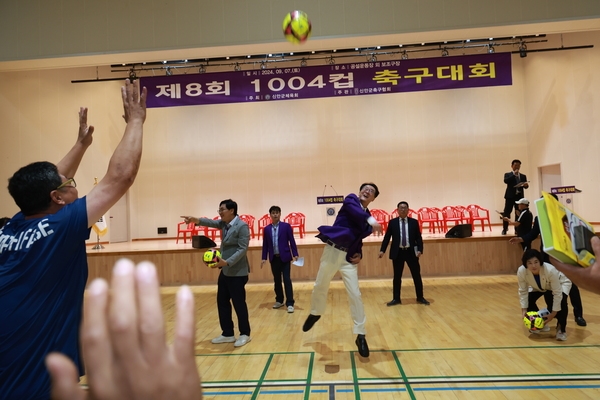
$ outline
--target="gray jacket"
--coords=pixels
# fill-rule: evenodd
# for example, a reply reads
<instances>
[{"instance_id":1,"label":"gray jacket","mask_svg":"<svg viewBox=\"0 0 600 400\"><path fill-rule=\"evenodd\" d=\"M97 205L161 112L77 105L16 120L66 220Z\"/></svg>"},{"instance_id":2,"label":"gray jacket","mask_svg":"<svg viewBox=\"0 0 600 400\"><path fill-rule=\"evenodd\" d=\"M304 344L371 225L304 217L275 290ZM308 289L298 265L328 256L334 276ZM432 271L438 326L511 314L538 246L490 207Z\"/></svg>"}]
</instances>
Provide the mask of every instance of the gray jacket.
<instances>
[{"instance_id":1,"label":"gray jacket","mask_svg":"<svg viewBox=\"0 0 600 400\"><path fill-rule=\"evenodd\" d=\"M232 222L226 236L224 234L224 229L227 224L221 220L216 220L205 218L200 218L198 225L211 227L221 229L221 233L222 239L220 248L221 257L229 264L222 269L225 276L247 276L250 270L247 253L250 237L249 227L246 223L236 216Z\"/></svg>"}]
</instances>

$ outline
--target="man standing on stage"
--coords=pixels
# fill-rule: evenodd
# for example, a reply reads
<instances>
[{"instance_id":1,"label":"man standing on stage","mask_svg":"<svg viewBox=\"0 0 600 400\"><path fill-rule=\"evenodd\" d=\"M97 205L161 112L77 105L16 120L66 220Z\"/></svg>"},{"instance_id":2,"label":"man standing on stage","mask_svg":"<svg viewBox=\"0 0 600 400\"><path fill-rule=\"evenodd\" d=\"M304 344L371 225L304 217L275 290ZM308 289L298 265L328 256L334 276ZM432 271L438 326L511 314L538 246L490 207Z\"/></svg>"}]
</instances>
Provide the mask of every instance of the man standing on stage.
<instances>
[{"instance_id":1,"label":"man standing on stage","mask_svg":"<svg viewBox=\"0 0 600 400\"><path fill-rule=\"evenodd\" d=\"M423 285L421 276L419 259L423 251L423 241L418 221L413 218L408 217L409 206L407 202L401 201L397 206L399 217L395 218L390 221L380 249L379 258L382 258L387 248L391 237L392 243L389 257L392 261L394 274L393 281L393 298L386 306L392 306L401 304L401 300L400 296L403 270L405 262L409 266L415 287L417 303L428 305L431 303L423 297Z\"/></svg>"},{"instance_id":2,"label":"man standing on stage","mask_svg":"<svg viewBox=\"0 0 600 400\"><path fill-rule=\"evenodd\" d=\"M375 183L365 183L360 186L359 195L350 194L346 197L333 225L334 226L320 226L318 238L326 244L321 258L320 265L311 298L311 311L303 326L303 332L309 331L319 319L325 310L328 290L331 279L339 271L344 282L349 298L352 316L354 323L353 331L357 336L356 343L359 354L363 357L369 357L369 350L365 336L366 332L365 328L366 318L358 282L357 265L362 258L362 239L368 236L373 232L382 233L382 227L371 215L367 207L380 193Z\"/></svg>"},{"instance_id":3,"label":"man standing on stage","mask_svg":"<svg viewBox=\"0 0 600 400\"><path fill-rule=\"evenodd\" d=\"M508 230L508 221L504 219L506 218L510 219L511 212L514 207L516 213L518 208L516 202L524 197L524 190L529 187L526 175L520 173L521 162L517 159L514 159L511 164L512 171L508 172L504 174L504 182L506 185L505 196L504 194L505 204L502 216L503 216L503 226L502 235L506 235Z\"/></svg>"}]
</instances>

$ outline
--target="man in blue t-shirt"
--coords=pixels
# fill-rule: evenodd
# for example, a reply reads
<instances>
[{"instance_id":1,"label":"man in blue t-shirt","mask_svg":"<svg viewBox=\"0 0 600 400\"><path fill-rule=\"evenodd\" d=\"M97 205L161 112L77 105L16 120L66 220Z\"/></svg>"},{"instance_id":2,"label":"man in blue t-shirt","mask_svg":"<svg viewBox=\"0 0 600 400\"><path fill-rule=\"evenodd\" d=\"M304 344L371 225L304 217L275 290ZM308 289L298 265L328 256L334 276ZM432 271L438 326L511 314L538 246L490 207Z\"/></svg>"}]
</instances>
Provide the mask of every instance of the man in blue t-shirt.
<instances>
[{"instance_id":1,"label":"man in blue t-shirt","mask_svg":"<svg viewBox=\"0 0 600 400\"><path fill-rule=\"evenodd\" d=\"M48 399L50 395L50 379L44 363L46 355L51 352L60 352L71 358L78 368L80 376L84 374L83 362L80 356L78 333L82 313L83 295L88 273L85 240L89 238L90 227L104 215L125 193L134 181L140 164L144 123L146 115L146 90L140 91L138 80L131 84L128 79L121 90L127 126L122 139L112 155L106 174L87 196L80 199L73 178L85 152L92 142L93 126L87 126L87 108L80 108L78 137L74 146L57 165L47 162L35 162L19 169L9 180L8 189L20 210L0 231L0 399Z\"/></svg>"}]
</instances>

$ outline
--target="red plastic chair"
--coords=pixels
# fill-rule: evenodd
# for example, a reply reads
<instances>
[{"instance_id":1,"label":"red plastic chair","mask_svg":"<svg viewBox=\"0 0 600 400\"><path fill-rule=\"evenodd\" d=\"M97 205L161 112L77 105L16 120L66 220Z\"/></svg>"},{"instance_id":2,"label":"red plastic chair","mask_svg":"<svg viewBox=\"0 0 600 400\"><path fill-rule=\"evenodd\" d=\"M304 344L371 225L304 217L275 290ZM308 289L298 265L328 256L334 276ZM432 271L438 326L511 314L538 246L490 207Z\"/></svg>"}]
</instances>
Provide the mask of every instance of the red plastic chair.
<instances>
[{"instance_id":1,"label":"red plastic chair","mask_svg":"<svg viewBox=\"0 0 600 400\"><path fill-rule=\"evenodd\" d=\"M385 211L381 209L372 209L370 210L369 210L371 214L377 221L382 227L384 233L387 229L389 223L390 217L390 215Z\"/></svg>"},{"instance_id":2,"label":"red plastic chair","mask_svg":"<svg viewBox=\"0 0 600 400\"><path fill-rule=\"evenodd\" d=\"M421 231L423 231L423 226L426 222L428 224L429 232L436 233L438 229L442 233L442 221L439 216L439 210L435 208L423 207L417 211L418 216L418 220Z\"/></svg>"},{"instance_id":3,"label":"red plastic chair","mask_svg":"<svg viewBox=\"0 0 600 400\"><path fill-rule=\"evenodd\" d=\"M221 231L219 228L207 227L206 228L206 236L211 238L213 241L216 240L217 235L221 236ZM220 218L221 217L217 216L212 219L214 220L219 220Z\"/></svg>"},{"instance_id":4,"label":"red plastic chair","mask_svg":"<svg viewBox=\"0 0 600 400\"><path fill-rule=\"evenodd\" d=\"M462 219L461 220L461 224L466 224L470 223L470 215L468 211L465 207L458 205L454 207L460 214Z\"/></svg>"},{"instance_id":5,"label":"red plastic chair","mask_svg":"<svg viewBox=\"0 0 600 400\"><path fill-rule=\"evenodd\" d=\"M407 216L411 218L418 219L418 213L412 209L409 209ZM392 219L398 217L399 217L398 211L399 210L395 209L390 213L390 219Z\"/></svg>"},{"instance_id":6,"label":"red plastic chair","mask_svg":"<svg viewBox=\"0 0 600 400\"><path fill-rule=\"evenodd\" d=\"M272 223L272 221L269 214L264 214L258 221L258 231L257 235L258 239L260 239L265 227Z\"/></svg>"},{"instance_id":7,"label":"red plastic chair","mask_svg":"<svg viewBox=\"0 0 600 400\"><path fill-rule=\"evenodd\" d=\"M441 209L443 220L443 231L448 231L448 222L454 222L454 225L462 224L463 220L463 216L461 212L455 207L451 206L446 206Z\"/></svg>"},{"instance_id":8,"label":"red plastic chair","mask_svg":"<svg viewBox=\"0 0 600 400\"><path fill-rule=\"evenodd\" d=\"M192 235L203 235L208 237L208 227L204 226L195 225L194 228L194 233L193 231ZM203 218L207 218L205 217L200 217Z\"/></svg>"},{"instance_id":9,"label":"red plastic chair","mask_svg":"<svg viewBox=\"0 0 600 400\"><path fill-rule=\"evenodd\" d=\"M177 244L179 240L181 235L183 234L183 238L185 244L186 243L188 234L189 234L190 240L195 231L195 225L193 222L187 223L183 221L177 224L177 235L176 242Z\"/></svg>"},{"instance_id":10,"label":"red plastic chair","mask_svg":"<svg viewBox=\"0 0 600 400\"><path fill-rule=\"evenodd\" d=\"M246 214L243 214L239 215L239 218L248 224L252 240L253 239L254 239L256 235L254 227L255 218L251 215Z\"/></svg>"},{"instance_id":11,"label":"red plastic chair","mask_svg":"<svg viewBox=\"0 0 600 400\"><path fill-rule=\"evenodd\" d=\"M297 212L293 212L289 214L284 218L284 222L289 223L293 230L298 227L300 238L303 238L305 234L305 215L301 213Z\"/></svg>"},{"instance_id":12,"label":"red plastic chair","mask_svg":"<svg viewBox=\"0 0 600 400\"><path fill-rule=\"evenodd\" d=\"M478 205L472 204L466 207L468 211L470 216L470 222L472 226L472 230L475 230L475 221L481 221L482 231L485 231L485 221L487 221L490 231L492 231L490 219L489 210L481 207Z\"/></svg>"}]
</instances>

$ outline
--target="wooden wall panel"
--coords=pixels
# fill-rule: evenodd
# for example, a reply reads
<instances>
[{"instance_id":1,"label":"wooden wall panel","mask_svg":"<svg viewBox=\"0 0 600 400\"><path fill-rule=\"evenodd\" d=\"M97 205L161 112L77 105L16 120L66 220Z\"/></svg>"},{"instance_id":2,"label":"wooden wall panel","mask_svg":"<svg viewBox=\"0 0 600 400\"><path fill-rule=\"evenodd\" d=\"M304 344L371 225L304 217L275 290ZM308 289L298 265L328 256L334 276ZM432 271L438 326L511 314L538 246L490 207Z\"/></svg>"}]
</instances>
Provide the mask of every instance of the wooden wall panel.
<instances>
[{"instance_id":1,"label":"wooden wall panel","mask_svg":"<svg viewBox=\"0 0 600 400\"><path fill-rule=\"evenodd\" d=\"M426 240L421 261L422 277L500 274L514 274L520 264L521 248L509 244L505 237L490 238L444 239ZM206 267L202 260L203 251L195 249L180 249L182 250L119 252L114 253L102 252L88 253L89 275L90 279L97 277L108 279L113 265L118 258L127 257L136 262L147 260L155 263L161 283L166 286L186 284L199 285L216 283L219 271ZM359 265L359 277L366 279L393 278L392 264L387 253L379 259L380 242L365 242L363 248L363 259ZM299 255L305 258L304 268L292 266L292 279L298 281L310 281L315 279L324 244L299 245ZM273 279L268 261L261 269L261 247L249 247L248 256L251 267L250 283L270 283ZM408 266L403 275L410 276Z\"/></svg>"}]
</instances>

